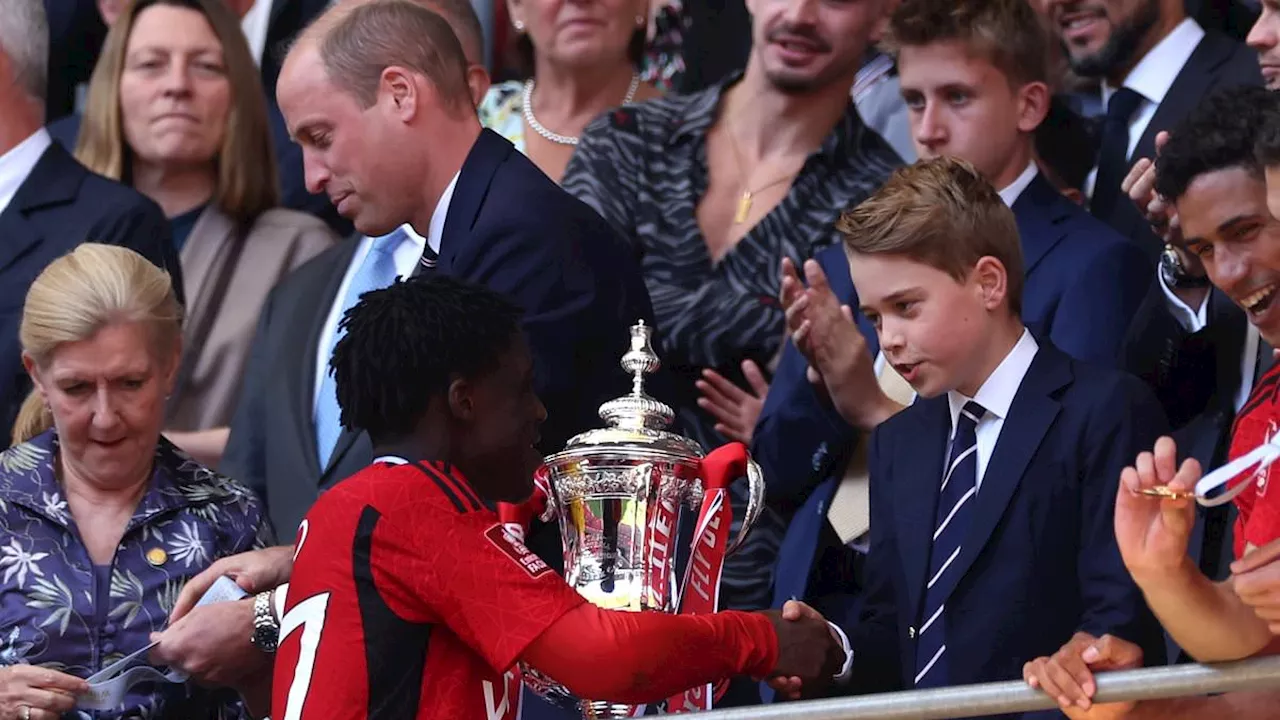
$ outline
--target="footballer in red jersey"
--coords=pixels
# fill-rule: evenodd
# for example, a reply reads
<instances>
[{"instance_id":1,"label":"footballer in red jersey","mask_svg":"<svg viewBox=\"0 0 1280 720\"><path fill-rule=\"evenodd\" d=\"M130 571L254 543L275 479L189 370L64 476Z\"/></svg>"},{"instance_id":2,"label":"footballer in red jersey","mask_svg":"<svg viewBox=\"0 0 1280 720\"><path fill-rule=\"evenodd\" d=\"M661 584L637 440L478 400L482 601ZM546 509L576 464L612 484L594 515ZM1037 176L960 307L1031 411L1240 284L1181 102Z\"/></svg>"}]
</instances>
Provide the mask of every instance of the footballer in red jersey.
<instances>
[{"instance_id":1,"label":"footballer in red jersey","mask_svg":"<svg viewBox=\"0 0 1280 720\"><path fill-rule=\"evenodd\" d=\"M345 316L332 364L344 426L366 429L374 446L375 463L323 494L299 528L291 580L285 599L273 688L273 717L277 720L435 719L442 720L498 720L518 717L520 686L507 671L518 661L527 662L580 696L629 703L655 702L700 684L735 675L804 677L821 686L842 663L843 655L826 624L818 619L784 620L778 612L687 615L609 612L587 603L540 559L507 533L490 503L523 500L532 492L532 473L542 460L534 449L545 410L533 389L533 362L519 327L520 312L509 301L486 289L436 274L365 294Z\"/></svg>"}]
</instances>

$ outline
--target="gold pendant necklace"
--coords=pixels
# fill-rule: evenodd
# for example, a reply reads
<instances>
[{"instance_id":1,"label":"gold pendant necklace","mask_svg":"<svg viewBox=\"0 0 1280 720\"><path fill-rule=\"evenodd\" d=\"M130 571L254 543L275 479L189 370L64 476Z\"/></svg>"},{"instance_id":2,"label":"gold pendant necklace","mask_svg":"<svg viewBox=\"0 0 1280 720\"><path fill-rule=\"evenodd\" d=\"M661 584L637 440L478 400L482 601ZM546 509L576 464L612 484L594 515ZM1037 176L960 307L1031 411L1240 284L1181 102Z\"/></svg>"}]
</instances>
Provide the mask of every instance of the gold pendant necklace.
<instances>
[{"instance_id":1,"label":"gold pendant necklace","mask_svg":"<svg viewBox=\"0 0 1280 720\"><path fill-rule=\"evenodd\" d=\"M731 127L726 127L726 133L737 164L742 181L743 191L739 198L733 220L733 224L742 224L748 221L754 200L754 196L760 192L791 180L798 175L799 170L788 173L765 184L753 190L746 185L748 178L743 160Z\"/></svg>"}]
</instances>

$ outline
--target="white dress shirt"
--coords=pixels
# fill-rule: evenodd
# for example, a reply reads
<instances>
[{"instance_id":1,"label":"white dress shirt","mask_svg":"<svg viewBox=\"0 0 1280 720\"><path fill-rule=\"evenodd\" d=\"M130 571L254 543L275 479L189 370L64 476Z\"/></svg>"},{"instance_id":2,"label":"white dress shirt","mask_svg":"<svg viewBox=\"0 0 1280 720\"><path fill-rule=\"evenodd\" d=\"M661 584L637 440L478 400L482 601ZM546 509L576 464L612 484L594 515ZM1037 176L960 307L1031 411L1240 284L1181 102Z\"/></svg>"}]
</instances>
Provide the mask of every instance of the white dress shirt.
<instances>
[{"instance_id":1,"label":"white dress shirt","mask_svg":"<svg viewBox=\"0 0 1280 720\"><path fill-rule=\"evenodd\" d=\"M955 429L958 417L965 404L971 400L976 402L987 411L978 424L975 431L977 448L976 487L980 490L985 471L1015 396L1038 350L1038 345L1028 330L1024 329L1023 334L1013 348L986 380L972 399L954 390L947 392L951 419L951 439L954 439Z\"/></svg>"},{"instance_id":2,"label":"white dress shirt","mask_svg":"<svg viewBox=\"0 0 1280 720\"><path fill-rule=\"evenodd\" d=\"M1122 85L1138 93L1143 99L1139 107L1132 115L1129 122L1129 141L1126 158L1131 158L1137 145L1176 78L1205 35L1204 29L1192 18L1186 18L1145 55L1127 76ZM1091 197L1096 180L1096 165L1086 180L1084 191ZM1117 89L1104 82L1102 86L1103 109Z\"/></svg>"},{"instance_id":3,"label":"white dress shirt","mask_svg":"<svg viewBox=\"0 0 1280 720\"><path fill-rule=\"evenodd\" d=\"M52 143L51 135L42 127L30 136L0 156L0 213L4 212L21 186L26 180L44 153Z\"/></svg>"},{"instance_id":4,"label":"white dress shirt","mask_svg":"<svg viewBox=\"0 0 1280 720\"><path fill-rule=\"evenodd\" d=\"M392 251L398 278L407 278L413 273L428 245L437 255L440 250L442 233L459 174L455 174L439 200L430 221L427 237L421 236L408 224L401 226L407 237ZM365 236L360 241L345 272L322 330L316 350L316 370L313 389L313 413L319 398L321 382L328 368L332 341L344 311L344 302L349 286L371 249L372 238Z\"/></svg>"}]
</instances>

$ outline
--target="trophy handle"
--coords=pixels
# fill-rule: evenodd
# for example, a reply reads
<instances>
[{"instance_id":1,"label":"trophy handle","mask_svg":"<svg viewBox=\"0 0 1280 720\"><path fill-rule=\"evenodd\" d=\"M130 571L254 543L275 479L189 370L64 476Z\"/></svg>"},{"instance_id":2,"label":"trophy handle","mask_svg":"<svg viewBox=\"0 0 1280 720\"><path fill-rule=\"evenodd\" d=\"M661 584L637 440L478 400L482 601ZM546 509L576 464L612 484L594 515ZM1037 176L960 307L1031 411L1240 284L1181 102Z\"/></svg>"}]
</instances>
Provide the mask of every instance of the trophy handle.
<instances>
[{"instance_id":1,"label":"trophy handle","mask_svg":"<svg viewBox=\"0 0 1280 720\"><path fill-rule=\"evenodd\" d=\"M746 475L748 482L748 500L743 519L739 532L727 549L727 554L734 553L744 541L748 533L757 521L763 509L765 492L765 482L761 468L756 462L748 457L746 464Z\"/></svg>"}]
</instances>

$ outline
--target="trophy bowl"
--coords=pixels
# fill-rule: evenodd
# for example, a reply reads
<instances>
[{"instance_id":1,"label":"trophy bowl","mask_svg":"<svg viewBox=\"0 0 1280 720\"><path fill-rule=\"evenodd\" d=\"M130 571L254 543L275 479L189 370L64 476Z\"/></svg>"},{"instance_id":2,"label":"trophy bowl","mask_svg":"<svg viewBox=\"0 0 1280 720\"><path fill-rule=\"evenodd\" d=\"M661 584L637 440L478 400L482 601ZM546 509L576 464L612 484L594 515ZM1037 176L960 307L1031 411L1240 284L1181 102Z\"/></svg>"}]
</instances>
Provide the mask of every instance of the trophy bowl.
<instances>
[{"instance_id":1,"label":"trophy bowl","mask_svg":"<svg viewBox=\"0 0 1280 720\"><path fill-rule=\"evenodd\" d=\"M644 376L658 369L659 361L651 346L651 328L641 322L631 328L631 346L620 365L633 376L632 393L601 405L600 414L607 426L574 436L563 451L547 457L538 472L537 484L547 496L543 521L557 520L563 547L566 581L592 603L603 609L632 612L695 613L716 611L723 557L738 547L763 508L764 478L741 444L733 443L708 454L695 442L665 429L674 418L671 408L643 393ZM584 718L624 718L642 715L647 707L576 697L560 684L531 667L522 667L526 685L555 705L580 712ZM746 476L751 493L738 537L728 542L731 513L727 491L729 483ZM705 685L659 703L668 712L710 709L714 689ZM676 544L682 522L695 522L693 544L682 583L676 580Z\"/></svg>"}]
</instances>

